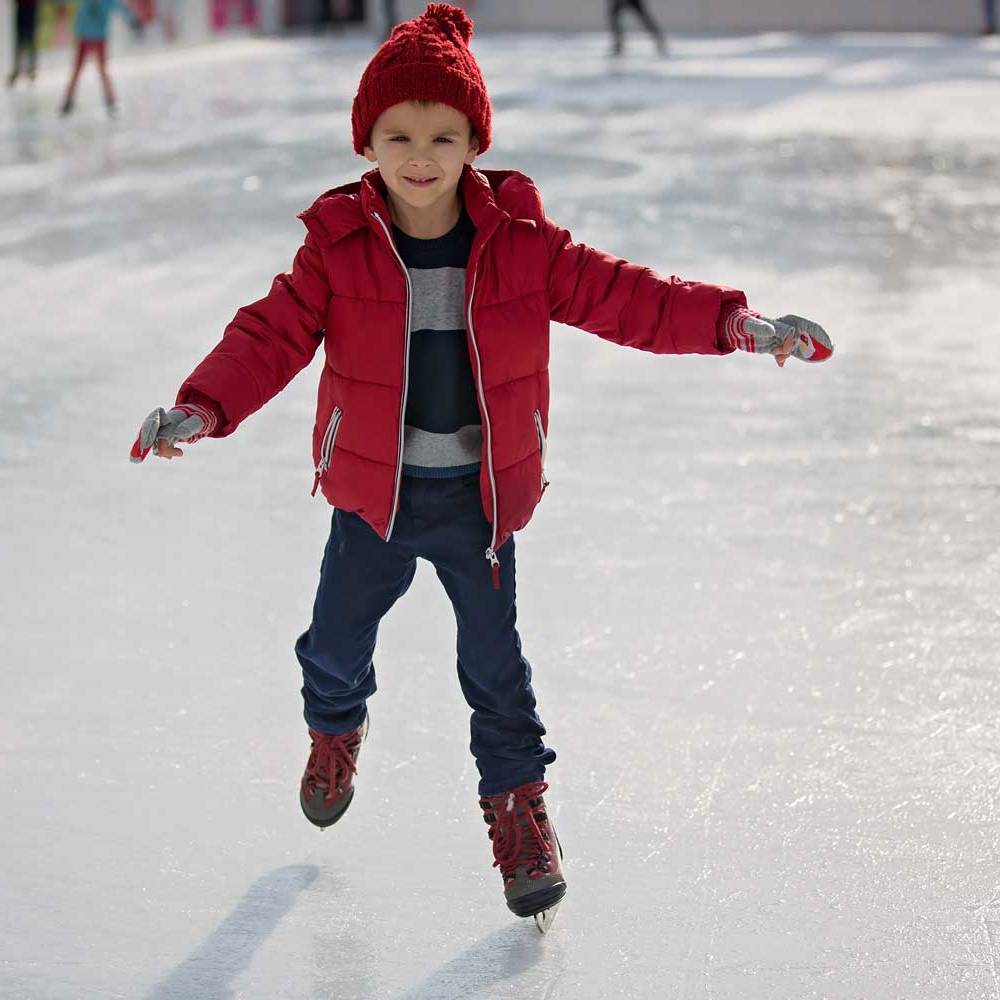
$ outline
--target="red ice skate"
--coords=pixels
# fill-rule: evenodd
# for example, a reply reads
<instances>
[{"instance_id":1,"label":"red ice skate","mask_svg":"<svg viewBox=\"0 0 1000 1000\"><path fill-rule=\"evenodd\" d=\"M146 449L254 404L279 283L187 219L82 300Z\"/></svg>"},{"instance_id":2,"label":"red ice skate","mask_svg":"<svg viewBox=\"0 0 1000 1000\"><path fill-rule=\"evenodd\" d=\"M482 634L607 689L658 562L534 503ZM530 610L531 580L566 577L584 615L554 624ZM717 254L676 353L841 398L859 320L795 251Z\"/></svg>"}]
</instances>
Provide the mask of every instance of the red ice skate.
<instances>
[{"instance_id":1,"label":"red ice skate","mask_svg":"<svg viewBox=\"0 0 1000 1000\"><path fill-rule=\"evenodd\" d=\"M543 794L549 787L545 782L534 782L494 796L483 797L480 801L494 853L494 867L499 867L503 878L505 898L509 909L519 917L534 917L540 931L546 932L566 891L566 883L561 870L562 849L546 812Z\"/></svg>"},{"instance_id":2,"label":"red ice skate","mask_svg":"<svg viewBox=\"0 0 1000 1000\"><path fill-rule=\"evenodd\" d=\"M361 726L346 733L337 735L321 733L310 728L309 733L312 740L312 746L300 788L300 804L307 819L318 827L325 829L338 821L350 805L354 795L353 779L357 771L357 761L368 727L367 714Z\"/></svg>"}]
</instances>

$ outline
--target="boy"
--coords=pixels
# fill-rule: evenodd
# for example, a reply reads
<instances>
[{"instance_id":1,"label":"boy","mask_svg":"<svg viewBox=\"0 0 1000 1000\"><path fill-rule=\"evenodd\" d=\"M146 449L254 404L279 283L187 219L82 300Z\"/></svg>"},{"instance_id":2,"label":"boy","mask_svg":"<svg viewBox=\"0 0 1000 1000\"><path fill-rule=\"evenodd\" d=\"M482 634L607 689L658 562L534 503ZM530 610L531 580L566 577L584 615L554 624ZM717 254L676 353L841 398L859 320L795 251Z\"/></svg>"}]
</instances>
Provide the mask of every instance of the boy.
<instances>
[{"instance_id":1,"label":"boy","mask_svg":"<svg viewBox=\"0 0 1000 1000\"><path fill-rule=\"evenodd\" d=\"M289 272L277 277L268 296L238 311L220 342L181 387L174 409L149 414L133 447L132 458L181 456L177 443L227 435L289 382L323 342L326 356L313 435L314 485L335 509L310 627L296 643L312 750L300 785L300 804L309 821L322 828L337 822L350 804L375 681L372 659L378 623L413 579L417 556L431 561L456 610L459 683L472 710L471 746L480 774L480 801L509 908L519 916L537 916L541 929L565 892L558 841L545 809L545 768L556 756L546 745L516 627L514 532L526 525L547 484L544 467L548 421L548 340L550 320L576 325L614 342L660 353L726 354L736 348L818 361L830 355L831 345L820 327L792 317L769 322L748 311L741 291L671 279L571 241L569 234L545 217L537 190L526 176L512 171L478 172L471 164L491 143L491 109L482 76L468 48L473 26L461 9L432 3L423 15L398 27L365 69L351 114L355 149L378 167L356 183L326 193L301 215L308 232Z\"/></svg>"}]
</instances>

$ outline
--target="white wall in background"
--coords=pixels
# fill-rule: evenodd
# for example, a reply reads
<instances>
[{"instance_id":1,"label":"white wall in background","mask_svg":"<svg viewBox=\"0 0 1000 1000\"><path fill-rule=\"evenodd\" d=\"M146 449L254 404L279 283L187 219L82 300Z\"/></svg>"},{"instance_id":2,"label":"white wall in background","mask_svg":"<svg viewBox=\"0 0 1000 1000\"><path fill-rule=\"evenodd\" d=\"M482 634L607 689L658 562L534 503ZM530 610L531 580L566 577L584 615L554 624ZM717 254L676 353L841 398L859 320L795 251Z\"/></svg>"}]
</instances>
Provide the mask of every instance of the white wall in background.
<instances>
[{"instance_id":1,"label":"white wall in background","mask_svg":"<svg viewBox=\"0 0 1000 1000\"><path fill-rule=\"evenodd\" d=\"M766 30L855 30L975 32L980 29L983 17L981 0L798 0L793 5L784 0L647 0L647 5L666 30L697 32ZM468 8L482 28L521 30L533 29L596 30L606 26L607 0L478 0ZM398 0L399 17L415 16L426 6L421 0ZM369 18L380 24L382 13L382 0L369 0Z\"/></svg>"}]
</instances>

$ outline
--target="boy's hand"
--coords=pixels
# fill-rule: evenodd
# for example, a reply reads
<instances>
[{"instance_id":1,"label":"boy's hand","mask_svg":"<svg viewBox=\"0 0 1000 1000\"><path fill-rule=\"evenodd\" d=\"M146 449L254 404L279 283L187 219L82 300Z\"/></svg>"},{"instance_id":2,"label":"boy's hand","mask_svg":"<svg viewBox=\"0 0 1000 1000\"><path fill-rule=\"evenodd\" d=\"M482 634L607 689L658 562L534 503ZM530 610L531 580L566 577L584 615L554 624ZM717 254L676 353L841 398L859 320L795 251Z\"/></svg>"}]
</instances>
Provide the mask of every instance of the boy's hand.
<instances>
[{"instance_id":1,"label":"boy's hand","mask_svg":"<svg viewBox=\"0 0 1000 1000\"><path fill-rule=\"evenodd\" d=\"M816 323L795 315L786 315L773 320L758 315L747 309L736 308L725 318L725 335L730 347L756 353L773 354L778 365L782 367L790 356L814 363L827 360L833 354L834 346L823 328Z\"/></svg>"},{"instance_id":2,"label":"boy's hand","mask_svg":"<svg viewBox=\"0 0 1000 1000\"><path fill-rule=\"evenodd\" d=\"M205 407L194 404L183 404L168 411L158 408L145 419L130 452L130 461L141 463L153 449L159 457L170 458L183 456L183 451L175 446L178 442L192 443L211 433L217 423L215 415Z\"/></svg>"}]
</instances>

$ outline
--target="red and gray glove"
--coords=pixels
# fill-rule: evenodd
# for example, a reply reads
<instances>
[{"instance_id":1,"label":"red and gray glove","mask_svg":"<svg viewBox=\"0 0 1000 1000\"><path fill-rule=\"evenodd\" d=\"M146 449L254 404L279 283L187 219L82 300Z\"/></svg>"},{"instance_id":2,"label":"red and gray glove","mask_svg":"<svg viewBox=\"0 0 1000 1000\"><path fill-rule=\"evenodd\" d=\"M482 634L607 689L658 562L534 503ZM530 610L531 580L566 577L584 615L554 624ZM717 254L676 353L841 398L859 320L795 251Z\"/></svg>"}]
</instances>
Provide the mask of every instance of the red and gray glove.
<instances>
[{"instance_id":1,"label":"red and gray glove","mask_svg":"<svg viewBox=\"0 0 1000 1000\"><path fill-rule=\"evenodd\" d=\"M186 402L166 411L162 408L157 408L144 420L130 453L130 460L136 463L143 462L158 440L164 440L171 447L179 443L193 443L210 434L217 427L217 417L208 407Z\"/></svg>"},{"instance_id":2,"label":"red and gray glove","mask_svg":"<svg viewBox=\"0 0 1000 1000\"><path fill-rule=\"evenodd\" d=\"M814 363L827 360L833 354L834 346L824 329L816 323L795 315L787 315L774 319L769 319L745 308L737 307L726 316L722 325L723 340L730 348L755 353L775 354L784 344L789 335L793 337L793 345L791 355L801 360Z\"/></svg>"}]
</instances>

